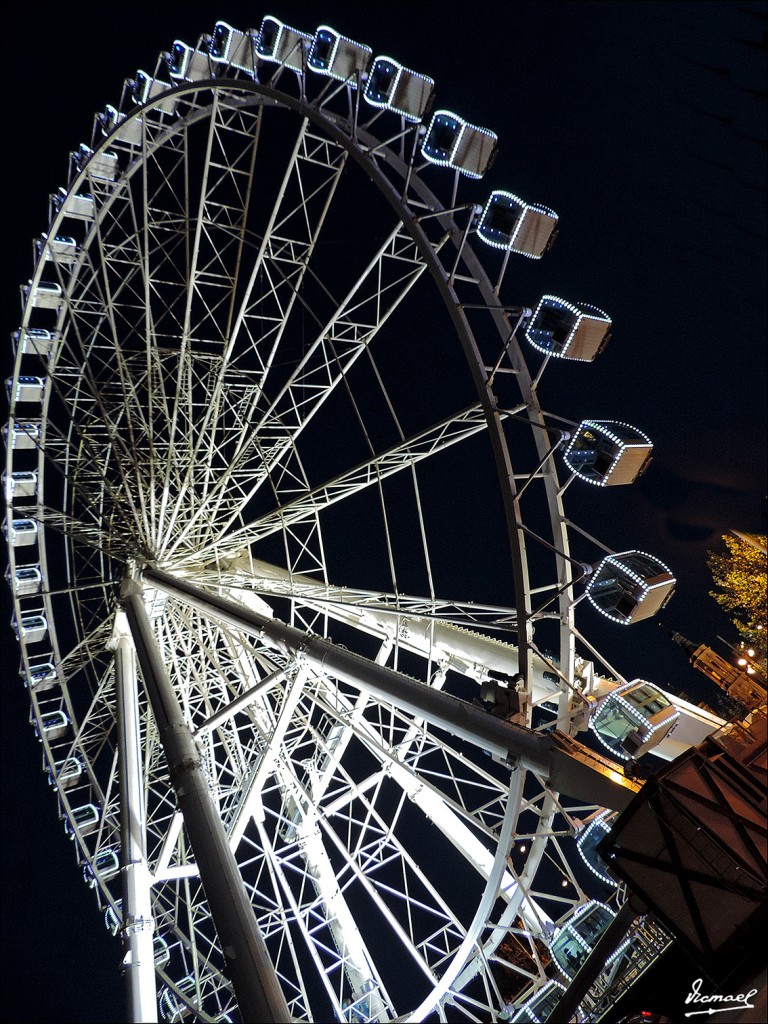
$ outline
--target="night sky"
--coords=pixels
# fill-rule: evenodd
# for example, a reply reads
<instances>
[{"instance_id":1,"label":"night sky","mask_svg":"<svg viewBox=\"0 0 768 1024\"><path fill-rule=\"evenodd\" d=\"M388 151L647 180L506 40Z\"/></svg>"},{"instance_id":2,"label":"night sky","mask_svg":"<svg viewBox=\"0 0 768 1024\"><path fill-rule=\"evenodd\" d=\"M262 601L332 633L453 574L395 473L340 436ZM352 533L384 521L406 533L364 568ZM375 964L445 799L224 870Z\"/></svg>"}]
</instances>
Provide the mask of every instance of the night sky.
<instances>
[{"instance_id":1,"label":"night sky","mask_svg":"<svg viewBox=\"0 0 768 1024\"><path fill-rule=\"evenodd\" d=\"M506 300L533 306L542 290L595 304L614 317L613 339L594 364L561 363L548 369L544 404L564 417L622 419L647 432L656 445L653 466L635 486L596 496L570 487L566 503L570 515L614 550L649 550L673 568L679 585L661 620L697 642L737 641L728 620L710 597L706 555L729 529L765 533L766 424L765 191L766 3L736 2L435 3L366 5L276 2L262 10L249 3L133 5L76 5L77 17L16 8L6 29L3 323L7 338L19 324L18 286L31 276L32 239L46 228L48 195L66 180L68 153L89 136L93 112L119 100L123 80L140 68L153 69L157 53L178 38L192 44L220 18L244 30L269 13L309 33L322 21L436 80L437 104L499 134L497 163L473 193L481 202L493 188L504 188L555 209L561 217L558 241L542 262L506 275ZM6 1018L21 1021L121 1021L123 1016L119 942L107 934L56 814L56 802L41 769L41 752L30 726L13 634L4 626L2 689L2 1003ZM583 629L628 678L643 677L699 701L713 692L653 621L623 631L590 617ZM685 968L669 998L678 1008L693 977ZM10 602L3 591L3 622L10 621ZM9 341L3 358L4 378L10 370Z\"/></svg>"}]
</instances>

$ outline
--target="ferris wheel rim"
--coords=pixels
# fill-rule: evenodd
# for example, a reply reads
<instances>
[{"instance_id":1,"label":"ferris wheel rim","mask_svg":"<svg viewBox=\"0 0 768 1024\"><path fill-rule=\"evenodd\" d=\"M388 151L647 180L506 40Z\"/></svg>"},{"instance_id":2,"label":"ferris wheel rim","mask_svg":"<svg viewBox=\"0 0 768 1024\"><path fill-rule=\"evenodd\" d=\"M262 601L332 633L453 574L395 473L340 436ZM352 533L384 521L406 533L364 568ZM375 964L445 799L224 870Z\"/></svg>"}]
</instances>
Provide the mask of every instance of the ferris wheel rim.
<instances>
[{"instance_id":1,"label":"ferris wheel rim","mask_svg":"<svg viewBox=\"0 0 768 1024\"><path fill-rule=\"evenodd\" d=\"M472 341L472 334L458 298L450 292L435 256L405 198L398 196L370 154L382 148L373 134L363 146L366 130L356 127L353 134L344 131L342 117L333 117L303 96L295 97L274 87L248 79L214 79L170 85L161 96L137 107L91 151L97 155L108 151L111 141L130 120L140 121L142 113L152 111L170 98L187 96L192 93L237 90L291 110L320 127L364 169L419 248L451 318L466 355L482 406L497 455L500 485L507 493L505 508L514 558L514 531L520 528L521 520L513 515L516 489L512 475L504 472L504 459L509 457L507 444L499 425L494 400L484 390L486 368ZM545 425L535 388L513 333L506 339L506 353L509 357L511 345L516 347L515 372L525 399L527 416L542 433L532 432L540 441ZM452 209L446 209L415 171L393 153L387 150L387 163L399 166L400 173L427 203L428 216L448 217L453 237L462 234L452 218ZM561 557L570 562L567 530L555 465L550 459L540 468L545 477L553 524L557 524ZM476 257L468 246L468 254L485 302L499 325L500 333L507 331L506 310ZM527 574L516 569L517 606L529 607ZM87 176L84 168L68 184L68 194L74 194ZM569 619L571 602L566 598L560 598L560 615ZM52 235L65 216L63 205L50 224ZM38 284L43 270L43 261L39 260L30 284ZM22 330L26 325L31 303L25 303ZM195 113L200 119L206 116L205 107ZM136 161L130 173L136 173L141 165ZM527 642L523 631L520 644ZM45 394L46 406L50 396Z\"/></svg>"},{"instance_id":2,"label":"ferris wheel rim","mask_svg":"<svg viewBox=\"0 0 768 1024\"><path fill-rule=\"evenodd\" d=\"M213 80L214 84L212 87L210 83L205 84L195 83L194 86L179 86L172 90L174 94L185 95L191 92L198 92L210 88L233 89L233 83L229 81L219 80ZM272 90L265 86L261 86L254 83L239 81L238 79L236 85L238 89L245 87L243 90L249 93L259 93L272 99L280 95L276 90ZM359 141L347 139L344 145L348 152L357 158L361 166L371 167L370 160L360 147ZM294 113L303 113L309 116L312 109L305 100L295 100L295 98L289 96L285 97L291 101L288 106L294 108ZM408 204L401 204L399 214L401 221L405 227L413 233L417 230L415 223L406 224L406 215L405 208ZM132 118L138 119L140 114L151 108L152 104L146 107L142 107L131 115ZM322 122L322 127L327 131L329 126L325 122L321 115L315 110L315 115L318 119L318 123ZM99 150L93 152L102 152L106 150L109 144L109 138L107 138L101 146ZM43 267L39 266L36 271L35 282L39 281L41 272ZM25 312L24 326L27 327L29 306ZM426 243L423 243L424 251L431 256L431 252L426 245ZM437 266L433 264L432 268L433 272L433 280L437 271ZM496 421L491 414L492 411L488 408L487 410L492 421L495 423ZM507 445L502 433L500 435L504 448ZM60 211L58 223L64 217L64 213ZM503 312L500 302L497 307L500 314ZM455 299L451 299L452 306L455 310ZM47 407L42 418L47 419ZM54 632L52 642L57 643ZM70 190L74 189L76 185L71 183ZM55 620L52 620L53 629L55 632ZM379 187L383 194L387 195L383 188ZM523 590L527 585L527 580L523 585ZM415 176L414 180L419 181L418 176ZM390 197L390 204L395 205ZM18 377L18 369L14 374ZM385 180L382 175L381 182ZM340 137L344 133L339 132ZM274 92L274 96L269 94ZM82 179L77 179L78 183ZM510 479L507 483L511 483ZM201 114L201 117L206 115ZM56 221L53 226L55 227Z\"/></svg>"}]
</instances>

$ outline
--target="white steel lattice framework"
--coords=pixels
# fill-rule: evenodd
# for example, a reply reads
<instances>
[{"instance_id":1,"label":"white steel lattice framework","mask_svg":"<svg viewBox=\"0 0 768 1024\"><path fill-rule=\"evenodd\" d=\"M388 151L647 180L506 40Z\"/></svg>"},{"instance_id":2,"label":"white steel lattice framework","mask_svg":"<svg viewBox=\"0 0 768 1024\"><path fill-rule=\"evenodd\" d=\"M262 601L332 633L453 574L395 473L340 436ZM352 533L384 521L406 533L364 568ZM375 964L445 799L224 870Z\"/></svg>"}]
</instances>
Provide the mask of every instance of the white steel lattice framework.
<instances>
[{"instance_id":1,"label":"white steel lattice framework","mask_svg":"<svg viewBox=\"0 0 768 1024\"><path fill-rule=\"evenodd\" d=\"M574 732L585 724L585 698L579 693L574 591L584 570L571 559L554 457L563 435L544 411L515 333L524 311L504 306L471 244L479 208L456 202L457 175L433 166L426 175L447 183L447 203L431 190L418 157L419 126L365 107L355 80L340 83L266 64L255 74L211 61L207 78L159 86L144 105L125 94L120 109L96 120L91 144L73 157L69 180L55 203L24 302L11 393L6 490L10 570L17 624L43 618L44 629L20 631L22 667L45 757L87 877L114 928L123 927L140 1001L155 1004L146 952L152 935L160 1014L167 1019L238 1020L234 992L145 692L137 683L130 632L119 609L120 582L128 573L140 584L158 650L207 776L209 789L293 1020L480 1019L547 978L546 944L555 920L588 896L571 865L574 832L599 801L558 795L545 768L526 758L503 757L371 692L362 680L338 675L259 631L248 630L150 579L151 566L268 619L274 616L431 687L470 700L482 681L523 675L525 726ZM16 582L33 563L41 570L38 588ZM499 539L506 531L510 564L499 566ZM463 525L477 502L480 536ZM133 885L121 890L120 849ZM118 737L134 728L133 747Z\"/></svg>"}]
</instances>

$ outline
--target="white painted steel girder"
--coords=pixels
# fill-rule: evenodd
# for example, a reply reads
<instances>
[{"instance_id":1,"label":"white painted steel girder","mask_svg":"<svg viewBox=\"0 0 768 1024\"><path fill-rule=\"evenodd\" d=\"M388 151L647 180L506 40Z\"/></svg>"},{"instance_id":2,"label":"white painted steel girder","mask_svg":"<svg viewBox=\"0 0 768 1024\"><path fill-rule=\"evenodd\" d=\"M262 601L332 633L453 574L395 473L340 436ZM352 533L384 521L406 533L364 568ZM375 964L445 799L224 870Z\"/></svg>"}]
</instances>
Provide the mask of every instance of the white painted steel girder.
<instances>
[{"instance_id":1,"label":"white painted steel girder","mask_svg":"<svg viewBox=\"0 0 768 1024\"><path fill-rule=\"evenodd\" d=\"M370 604L370 596L362 607L359 594L353 589L330 587L308 577L289 573L285 569L254 559L248 559L248 566L263 592L300 597L304 603L326 613L331 617L382 639L396 639L400 647L438 662L444 670L451 669L478 681L487 678L490 671L512 678L519 670L518 650L515 646L489 636L431 617L407 614ZM702 742L704 738L723 724L718 717L665 690L654 683L654 687L679 710L680 716L674 730L649 752L665 760L672 760L685 750ZM585 682L571 691L571 714L582 713L586 727L590 705L621 685L620 681L596 673L591 662L577 659L576 670ZM565 687L565 682L554 677L553 665L533 652L530 705L555 699Z\"/></svg>"},{"instance_id":2,"label":"white painted steel girder","mask_svg":"<svg viewBox=\"0 0 768 1024\"><path fill-rule=\"evenodd\" d=\"M460 699L435 689L386 666L380 665L317 636L304 632L274 618L268 618L222 597L204 591L159 569L146 567L141 575L149 584L236 628L258 636L265 642L294 657L299 656L321 671L415 715L461 739L482 747L500 760L532 770L546 778L554 788L591 803L615 809L625 807L636 788L617 765L556 732L542 734L498 719Z\"/></svg>"},{"instance_id":3,"label":"white painted steel girder","mask_svg":"<svg viewBox=\"0 0 768 1024\"><path fill-rule=\"evenodd\" d=\"M127 1002L130 1019L141 1024L154 1024L158 1019L153 942L154 925L151 900L151 881L146 852L146 827L136 653L124 611L117 611L113 636L118 724L119 728L118 753L121 799L121 865L123 884L123 925L122 932L124 947L123 967L127 993Z\"/></svg>"}]
</instances>

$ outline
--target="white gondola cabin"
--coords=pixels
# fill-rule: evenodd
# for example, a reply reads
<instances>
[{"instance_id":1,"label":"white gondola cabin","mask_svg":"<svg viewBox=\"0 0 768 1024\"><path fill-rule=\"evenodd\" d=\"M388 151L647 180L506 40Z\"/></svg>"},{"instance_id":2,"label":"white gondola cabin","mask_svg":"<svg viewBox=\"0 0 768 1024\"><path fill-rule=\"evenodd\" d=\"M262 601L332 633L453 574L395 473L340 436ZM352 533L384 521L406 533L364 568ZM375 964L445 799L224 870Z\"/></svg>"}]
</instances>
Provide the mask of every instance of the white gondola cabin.
<instances>
[{"instance_id":1,"label":"white gondola cabin","mask_svg":"<svg viewBox=\"0 0 768 1024\"><path fill-rule=\"evenodd\" d=\"M653 445L649 438L638 429L622 422L612 421L584 420L579 424L563 453L564 460L569 469L581 479L598 486L613 486L633 483L646 470L651 461Z\"/></svg>"},{"instance_id":2,"label":"white gondola cabin","mask_svg":"<svg viewBox=\"0 0 768 1024\"><path fill-rule=\"evenodd\" d=\"M253 74L255 70L254 46L256 41L251 33L238 31L224 21L218 21L215 26L207 54L213 63L224 63Z\"/></svg>"},{"instance_id":3,"label":"white gondola cabin","mask_svg":"<svg viewBox=\"0 0 768 1024\"><path fill-rule=\"evenodd\" d=\"M95 206L93 196L87 193L79 193L68 195L64 189L60 190L51 196L51 210L53 215L61 211L68 218L89 222L95 220Z\"/></svg>"},{"instance_id":4,"label":"white gondola cabin","mask_svg":"<svg viewBox=\"0 0 768 1024\"><path fill-rule=\"evenodd\" d=\"M352 86L356 87L358 75L362 75L368 68L372 59L372 51L370 47L355 42L343 36L328 26L322 25L317 30L307 60L308 67L315 72L342 81L349 81Z\"/></svg>"},{"instance_id":5,"label":"white gondola cabin","mask_svg":"<svg viewBox=\"0 0 768 1024\"><path fill-rule=\"evenodd\" d=\"M35 722L35 731L50 743L66 737L70 724L69 718L63 710L54 710L43 713L39 718L39 727L36 719Z\"/></svg>"},{"instance_id":6,"label":"white gondola cabin","mask_svg":"<svg viewBox=\"0 0 768 1024\"><path fill-rule=\"evenodd\" d=\"M168 987L164 987L159 995L158 1006L162 1019L172 1024L190 1017L194 1013L193 1008L183 1000L188 999L190 1004L196 1005L196 986L194 977L187 976L178 983L178 993Z\"/></svg>"},{"instance_id":7,"label":"white gondola cabin","mask_svg":"<svg viewBox=\"0 0 768 1024\"><path fill-rule=\"evenodd\" d=\"M543 295L525 329L525 338L538 351L555 357L580 361L592 361L606 346L610 337L612 319L597 307L583 303L575 304L553 295Z\"/></svg>"},{"instance_id":8,"label":"white gondola cabin","mask_svg":"<svg viewBox=\"0 0 768 1024\"><path fill-rule=\"evenodd\" d=\"M256 53L261 60L278 63L297 72L302 72L304 64L304 56L311 48L313 37L288 26L275 17L267 16L262 21L256 43Z\"/></svg>"},{"instance_id":9,"label":"white gondola cabin","mask_svg":"<svg viewBox=\"0 0 768 1024\"><path fill-rule=\"evenodd\" d=\"M39 565L29 565L15 568L11 573L10 566L6 572L6 578L13 593L19 597L28 596L40 593L42 586L42 573Z\"/></svg>"},{"instance_id":10,"label":"white gondola cabin","mask_svg":"<svg viewBox=\"0 0 768 1024\"><path fill-rule=\"evenodd\" d=\"M558 216L555 212L544 206L529 203L507 191L497 190L492 192L481 216L477 229L478 238L490 246L518 253L531 258L541 258L554 242Z\"/></svg>"},{"instance_id":11,"label":"white gondola cabin","mask_svg":"<svg viewBox=\"0 0 768 1024\"><path fill-rule=\"evenodd\" d=\"M62 290L58 283L41 281L35 286L31 281L22 289L25 303L30 303L34 308L59 310L63 306L64 298Z\"/></svg>"},{"instance_id":12,"label":"white gondola cabin","mask_svg":"<svg viewBox=\"0 0 768 1024\"><path fill-rule=\"evenodd\" d=\"M28 328L22 331L16 331L13 335L14 350L18 351L20 347L22 354L33 354L41 356L47 359L52 355L58 342L58 335L48 330L36 328Z\"/></svg>"},{"instance_id":13,"label":"white gondola cabin","mask_svg":"<svg viewBox=\"0 0 768 1024\"><path fill-rule=\"evenodd\" d=\"M52 767L48 768L49 781L56 789L64 791L74 788L82 779L84 772L83 762L77 757L70 757L55 762Z\"/></svg>"},{"instance_id":14,"label":"white gondola cabin","mask_svg":"<svg viewBox=\"0 0 768 1024\"><path fill-rule=\"evenodd\" d=\"M179 40L175 40L171 51L166 58L170 77L176 80L198 81L212 78L212 68L209 54L196 49Z\"/></svg>"},{"instance_id":15,"label":"white gondola cabin","mask_svg":"<svg viewBox=\"0 0 768 1024\"><path fill-rule=\"evenodd\" d=\"M120 870L120 862L118 853L112 849L102 849L96 853L91 863L85 865L83 870L84 880L92 889L97 885L99 880L106 881L116 876Z\"/></svg>"},{"instance_id":16,"label":"white gondola cabin","mask_svg":"<svg viewBox=\"0 0 768 1024\"><path fill-rule=\"evenodd\" d=\"M135 104L142 105L153 101L168 91L168 83L156 79L143 70L138 70L135 77L130 84L130 95ZM176 96L169 96L154 104L153 109L162 113L173 115L176 108Z\"/></svg>"},{"instance_id":17,"label":"white gondola cabin","mask_svg":"<svg viewBox=\"0 0 768 1024\"><path fill-rule=\"evenodd\" d=\"M601 741L613 755L625 760L639 757L653 749L671 730L679 717L679 712L666 696L649 683L642 680L635 680L618 687L605 696L599 699L591 715L590 727Z\"/></svg>"},{"instance_id":18,"label":"white gondola cabin","mask_svg":"<svg viewBox=\"0 0 768 1024\"><path fill-rule=\"evenodd\" d=\"M3 430L5 443L14 450L27 449L35 449L39 447L42 431L42 424L40 420L27 420L19 422L14 422L12 430L7 423Z\"/></svg>"},{"instance_id":19,"label":"white gondola cabin","mask_svg":"<svg viewBox=\"0 0 768 1024\"><path fill-rule=\"evenodd\" d=\"M79 173L85 168L90 177L107 181L115 181L119 172L119 160L117 154L111 151L104 151L96 153L86 144L81 143L79 149L71 154L71 163L74 170Z\"/></svg>"},{"instance_id":20,"label":"white gondola cabin","mask_svg":"<svg viewBox=\"0 0 768 1024\"><path fill-rule=\"evenodd\" d=\"M141 146L143 133L143 122L141 117L127 117L125 113L120 112L113 105L108 104L102 114L98 115L98 120L102 134L108 136L114 132L113 138L126 145L133 146Z\"/></svg>"},{"instance_id":21,"label":"white gondola cabin","mask_svg":"<svg viewBox=\"0 0 768 1024\"><path fill-rule=\"evenodd\" d=\"M373 62L363 94L366 101L373 106L388 109L402 116L405 120L417 122L422 120L430 103L434 89L434 80L426 76L406 68L391 58L379 55Z\"/></svg>"},{"instance_id":22,"label":"white gondola cabin","mask_svg":"<svg viewBox=\"0 0 768 1024\"><path fill-rule=\"evenodd\" d=\"M622 553L606 556L595 569L586 588L587 597L596 609L612 620L625 625L651 617L663 608L672 595L676 580L667 566L653 556L640 551L629 551Z\"/></svg>"},{"instance_id":23,"label":"white gondola cabin","mask_svg":"<svg viewBox=\"0 0 768 1024\"><path fill-rule=\"evenodd\" d=\"M75 239L69 236L56 236L51 240L44 234L35 244L39 257L47 261L51 261L60 265L69 266L77 262L78 248Z\"/></svg>"},{"instance_id":24,"label":"white gondola cabin","mask_svg":"<svg viewBox=\"0 0 768 1024\"><path fill-rule=\"evenodd\" d=\"M107 928L113 936L119 935L122 925L122 900L116 900L116 906L109 905L105 911L105 923Z\"/></svg>"},{"instance_id":25,"label":"white gondola cabin","mask_svg":"<svg viewBox=\"0 0 768 1024\"><path fill-rule=\"evenodd\" d=\"M589 822L576 839L576 846L583 861L592 873L605 883L616 887L618 883L610 874L607 864L598 850L599 843L610 833L612 824L617 816L615 812L604 810Z\"/></svg>"},{"instance_id":26,"label":"white gondola cabin","mask_svg":"<svg viewBox=\"0 0 768 1024\"><path fill-rule=\"evenodd\" d=\"M20 375L15 378L7 378L6 384L11 402L24 402L40 404L44 396L46 383L45 379L38 376L28 375Z\"/></svg>"},{"instance_id":27,"label":"white gondola cabin","mask_svg":"<svg viewBox=\"0 0 768 1024\"><path fill-rule=\"evenodd\" d=\"M7 500L29 499L37 497L38 483L38 475L36 471L13 471L10 475L3 473L3 482L4 492Z\"/></svg>"},{"instance_id":28,"label":"white gondola cabin","mask_svg":"<svg viewBox=\"0 0 768 1024\"><path fill-rule=\"evenodd\" d=\"M170 949L166 940L160 935L153 936L153 955L155 967L160 968L164 967L170 962Z\"/></svg>"},{"instance_id":29,"label":"white gondola cabin","mask_svg":"<svg viewBox=\"0 0 768 1024\"><path fill-rule=\"evenodd\" d=\"M52 689L60 683L59 675L51 658L47 659L38 661L29 664L26 670L22 667L22 677L28 689L36 693Z\"/></svg>"},{"instance_id":30,"label":"white gondola cabin","mask_svg":"<svg viewBox=\"0 0 768 1024\"><path fill-rule=\"evenodd\" d=\"M72 808L70 817L65 818L65 830L73 839L77 831L82 836L90 834L97 829L101 818L101 812L98 806L91 803Z\"/></svg>"},{"instance_id":31,"label":"white gondola cabin","mask_svg":"<svg viewBox=\"0 0 768 1024\"><path fill-rule=\"evenodd\" d=\"M524 1003L509 1019L514 1024L540 1024L548 1020L550 1014L559 1001L566 988L555 980L550 980Z\"/></svg>"},{"instance_id":32,"label":"white gondola cabin","mask_svg":"<svg viewBox=\"0 0 768 1024\"><path fill-rule=\"evenodd\" d=\"M551 946L551 950L553 958L563 973L571 979L576 975L605 930L609 926L615 915L607 906L596 901L590 901L573 910L562 924L555 931Z\"/></svg>"},{"instance_id":33,"label":"white gondola cabin","mask_svg":"<svg viewBox=\"0 0 768 1024\"><path fill-rule=\"evenodd\" d=\"M10 543L14 549L31 546L37 542L38 534L38 526L35 520L24 518L5 520L4 531L6 538Z\"/></svg>"},{"instance_id":34,"label":"white gondola cabin","mask_svg":"<svg viewBox=\"0 0 768 1024\"><path fill-rule=\"evenodd\" d=\"M476 127L463 120L459 115L447 110L439 110L433 114L421 148L422 154L429 162L453 168L472 178L480 178L490 165L495 155L498 143L498 137L487 129Z\"/></svg>"},{"instance_id":35,"label":"white gondola cabin","mask_svg":"<svg viewBox=\"0 0 768 1024\"><path fill-rule=\"evenodd\" d=\"M30 643L36 643L42 641L48 635L48 624L46 616L40 611L23 613L17 618L15 612L11 620L11 626L18 640Z\"/></svg>"}]
</instances>

